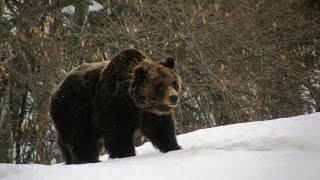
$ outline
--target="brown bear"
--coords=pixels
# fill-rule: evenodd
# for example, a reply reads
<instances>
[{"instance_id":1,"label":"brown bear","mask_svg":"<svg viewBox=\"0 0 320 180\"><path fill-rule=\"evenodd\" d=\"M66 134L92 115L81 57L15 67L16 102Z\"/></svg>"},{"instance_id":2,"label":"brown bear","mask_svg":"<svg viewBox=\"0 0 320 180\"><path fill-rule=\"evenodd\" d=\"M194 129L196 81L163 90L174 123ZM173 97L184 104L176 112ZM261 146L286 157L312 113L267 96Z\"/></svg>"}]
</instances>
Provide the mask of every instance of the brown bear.
<instances>
[{"instance_id":1,"label":"brown bear","mask_svg":"<svg viewBox=\"0 0 320 180\"><path fill-rule=\"evenodd\" d=\"M100 150L103 144L109 154L110 158L121 158L135 155L135 151L133 141L133 137L136 130L140 129L143 135L147 137L157 149L163 152L181 149L176 140L174 128L174 116L173 111L178 104L181 87L181 81L174 67L174 59L170 57L162 61L154 62L148 57L139 51L134 49L127 49L116 56L109 62L85 64L73 69L53 92L50 98L50 113L58 134L58 140L63 157L67 164L75 164L82 163L97 162Z\"/></svg>"}]
</instances>

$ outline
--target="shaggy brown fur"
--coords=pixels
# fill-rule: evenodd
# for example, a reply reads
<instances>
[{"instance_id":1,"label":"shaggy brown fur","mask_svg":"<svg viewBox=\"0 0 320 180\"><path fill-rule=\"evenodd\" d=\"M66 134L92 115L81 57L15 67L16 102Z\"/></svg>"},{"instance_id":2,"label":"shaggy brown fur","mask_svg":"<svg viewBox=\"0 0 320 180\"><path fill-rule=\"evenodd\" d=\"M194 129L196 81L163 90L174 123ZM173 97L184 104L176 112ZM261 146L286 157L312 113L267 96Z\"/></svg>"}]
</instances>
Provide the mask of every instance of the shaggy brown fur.
<instances>
[{"instance_id":1,"label":"shaggy brown fur","mask_svg":"<svg viewBox=\"0 0 320 180\"><path fill-rule=\"evenodd\" d=\"M173 110L177 105L179 98L179 94L181 87L181 80L174 70L174 60L171 58L155 63L148 57L133 48L122 52L109 62L105 62L90 64L85 64L72 70L58 87L53 92L50 100L50 113L58 133L58 139L63 156L67 164L93 162L97 162L100 148L103 144L109 153L111 158L121 158L135 155L133 140L134 133L138 128L152 142L155 147L164 152L181 149L177 143L174 130L174 119Z\"/></svg>"}]
</instances>

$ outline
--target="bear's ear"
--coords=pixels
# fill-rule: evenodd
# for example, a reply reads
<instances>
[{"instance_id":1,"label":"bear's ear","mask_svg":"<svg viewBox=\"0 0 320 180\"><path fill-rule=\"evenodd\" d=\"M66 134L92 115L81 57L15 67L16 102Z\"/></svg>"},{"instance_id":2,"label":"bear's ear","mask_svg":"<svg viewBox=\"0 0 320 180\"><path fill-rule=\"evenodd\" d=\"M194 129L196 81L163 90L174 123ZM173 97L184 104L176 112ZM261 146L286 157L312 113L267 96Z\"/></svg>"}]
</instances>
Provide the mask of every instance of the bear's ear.
<instances>
[{"instance_id":1,"label":"bear's ear","mask_svg":"<svg viewBox=\"0 0 320 180\"><path fill-rule=\"evenodd\" d=\"M136 68L135 67L134 74L135 79L139 80L137 79L143 79L147 74L147 67L143 65L140 66Z\"/></svg>"},{"instance_id":2,"label":"bear's ear","mask_svg":"<svg viewBox=\"0 0 320 180\"><path fill-rule=\"evenodd\" d=\"M173 57L169 57L167 58L163 61L159 64L161 64L166 67L171 68L169 69L174 69L175 64L174 60L175 61Z\"/></svg>"}]
</instances>

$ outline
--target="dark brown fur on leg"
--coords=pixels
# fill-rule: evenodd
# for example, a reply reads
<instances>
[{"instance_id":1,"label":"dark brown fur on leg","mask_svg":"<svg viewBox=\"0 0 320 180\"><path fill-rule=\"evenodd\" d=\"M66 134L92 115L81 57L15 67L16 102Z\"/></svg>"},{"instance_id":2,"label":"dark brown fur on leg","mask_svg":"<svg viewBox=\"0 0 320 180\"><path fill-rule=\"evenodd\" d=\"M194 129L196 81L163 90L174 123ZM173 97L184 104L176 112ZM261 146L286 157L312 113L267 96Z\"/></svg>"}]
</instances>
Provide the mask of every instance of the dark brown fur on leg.
<instances>
[{"instance_id":1,"label":"dark brown fur on leg","mask_svg":"<svg viewBox=\"0 0 320 180\"><path fill-rule=\"evenodd\" d=\"M177 142L174 130L174 125L173 116L172 114L164 115L161 116L149 113L145 113L141 124L142 128L142 132L145 136L149 138L153 145L162 152L165 152L182 149L181 148L177 143Z\"/></svg>"}]
</instances>

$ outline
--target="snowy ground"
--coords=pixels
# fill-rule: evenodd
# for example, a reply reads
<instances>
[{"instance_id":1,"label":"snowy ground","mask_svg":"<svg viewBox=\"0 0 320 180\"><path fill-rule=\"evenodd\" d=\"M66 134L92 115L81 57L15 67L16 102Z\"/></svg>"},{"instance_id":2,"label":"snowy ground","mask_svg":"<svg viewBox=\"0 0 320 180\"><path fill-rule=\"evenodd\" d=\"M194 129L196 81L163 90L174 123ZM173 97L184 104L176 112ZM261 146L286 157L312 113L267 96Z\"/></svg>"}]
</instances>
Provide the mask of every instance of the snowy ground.
<instances>
[{"instance_id":1,"label":"snowy ground","mask_svg":"<svg viewBox=\"0 0 320 180\"><path fill-rule=\"evenodd\" d=\"M138 156L129 158L108 160L107 156L100 157L103 162L94 164L74 165L67 165L59 164L47 166L48 165L22 165L0 164L0 179L11 180L19 179L24 180L62 180L103 179L110 180L121 179L125 180L129 179L146 180L165 180L169 179L176 180L235 180L320 180L320 113L300 116L289 118L266 121L239 124L200 130L179 136L178 140L183 148L183 150L162 154L156 151L149 143L137 148Z\"/></svg>"}]
</instances>

